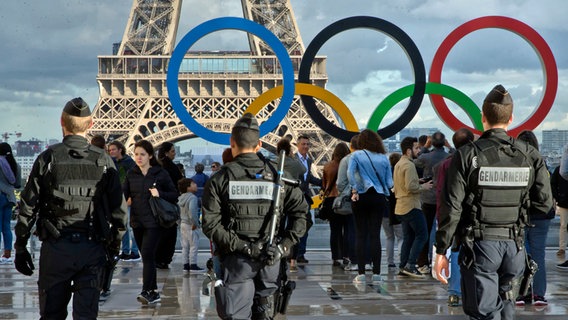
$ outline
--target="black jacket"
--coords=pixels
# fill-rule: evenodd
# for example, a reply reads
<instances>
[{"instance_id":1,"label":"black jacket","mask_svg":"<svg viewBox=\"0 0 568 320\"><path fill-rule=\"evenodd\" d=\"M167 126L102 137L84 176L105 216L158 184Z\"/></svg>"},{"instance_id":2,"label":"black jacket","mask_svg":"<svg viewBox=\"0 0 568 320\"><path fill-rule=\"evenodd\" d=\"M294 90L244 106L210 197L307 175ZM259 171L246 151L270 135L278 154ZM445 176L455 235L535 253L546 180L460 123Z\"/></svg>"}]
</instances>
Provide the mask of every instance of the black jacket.
<instances>
[{"instance_id":1,"label":"black jacket","mask_svg":"<svg viewBox=\"0 0 568 320\"><path fill-rule=\"evenodd\" d=\"M321 179L315 177L311 172L311 168L313 161L311 157L308 157L307 161L307 174L305 179L304 176L305 170L297 177L300 181L300 187L304 194L307 201L310 206L313 204L312 195L310 191L309 186L311 184L322 187L322 183ZM296 152L295 156L296 160L303 166L303 164L300 158L300 154Z\"/></svg>"},{"instance_id":2,"label":"black jacket","mask_svg":"<svg viewBox=\"0 0 568 320\"><path fill-rule=\"evenodd\" d=\"M242 248L243 243L250 239L240 239L233 229L232 231L229 227L231 215L229 205L229 173L227 167L232 166L239 166L257 172L264 167L264 162L254 153L246 153L239 155L231 162L223 166L216 174L212 175L205 186L202 201L202 223L203 231L208 238L221 248L221 252L234 252ZM288 223L287 229L279 235L283 238L282 243L288 248L299 241L299 238L305 234L307 222L306 214L308 207L302 192L299 187L292 187L286 186L282 212L286 216Z\"/></svg>"},{"instance_id":3,"label":"black jacket","mask_svg":"<svg viewBox=\"0 0 568 320\"><path fill-rule=\"evenodd\" d=\"M568 181L566 180L559 174L560 166L558 166L553 172L551 177L551 181L552 193L559 207L568 208Z\"/></svg>"},{"instance_id":4,"label":"black jacket","mask_svg":"<svg viewBox=\"0 0 568 320\"><path fill-rule=\"evenodd\" d=\"M455 232L460 219L469 215L469 209L464 205L464 201L470 193L474 191L468 184L467 178L468 178L470 171L474 169L472 164L477 163L474 159L476 155L475 145L469 144L457 150L454 155L446 176L446 180L442 193L439 215L439 226L436 235L436 245L438 254L445 254L446 250L452 243L452 238ZM534 169L534 181L529 190L529 194L531 202L531 213L545 215L549 213L553 203L548 170L539 152L530 145L524 143L527 147L526 152L529 158L531 164ZM484 132L480 139L500 139L512 142L515 141L502 129L491 129Z\"/></svg>"},{"instance_id":5,"label":"black jacket","mask_svg":"<svg viewBox=\"0 0 568 320\"><path fill-rule=\"evenodd\" d=\"M175 187L177 187L177 184L184 176L180 169L178 167L170 158L166 157L160 161L162 161L162 166L168 173Z\"/></svg>"},{"instance_id":6,"label":"black jacket","mask_svg":"<svg viewBox=\"0 0 568 320\"><path fill-rule=\"evenodd\" d=\"M154 166L150 167L145 177L138 166L136 166L128 172L126 179L123 185L123 191L126 199L131 198L130 225L134 228L142 227L147 228L156 228L160 226L154 217L149 204L149 200L152 194L149 190L155 182L161 198L173 203L177 203L178 193L177 189L174 185L167 171L159 166Z\"/></svg>"},{"instance_id":7,"label":"black jacket","mask_svg":"<svg viewBox=\"0 0 568 320\"><path fill-rule=\"evenodd\" d=\"M51 192L48 179L45 178L50 166L49 165L52 160L54 151L50 148L40 154L35 161L27 183L21 194L20 212L18 216L18 221L15 227L16 241L16 246L25 247L37 218L38 212L45 204L46 195ZM101 158L107 168L108 182L103 188L102 196L106 197L109 209L112 213L110 222L116 230L124 231L126 219L126 208L120 186L119 177L114 163L110 156L103 154ZM66 135L61 142L71 149L83 153L88 151L91 146L84 137L77 135Z\"/></svg>"}]
</instances>

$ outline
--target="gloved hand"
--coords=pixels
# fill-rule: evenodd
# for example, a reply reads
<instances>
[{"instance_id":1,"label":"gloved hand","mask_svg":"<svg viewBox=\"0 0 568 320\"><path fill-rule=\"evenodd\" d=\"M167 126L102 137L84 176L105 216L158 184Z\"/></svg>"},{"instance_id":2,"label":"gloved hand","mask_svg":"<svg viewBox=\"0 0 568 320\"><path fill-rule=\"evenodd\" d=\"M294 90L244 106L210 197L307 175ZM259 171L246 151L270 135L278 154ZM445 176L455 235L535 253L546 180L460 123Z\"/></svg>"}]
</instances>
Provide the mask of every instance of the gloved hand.
<instances>
[{"instance_id":1,"label":"gloved hand","mask_svg":"<svg viewBox=\"0 0 568 320\"><path fill-rule=\"evenodd\" d=\"M119 256L120 251L120 247L121 241L113 241L112 243L107 246L107 253L109 257L109 258L113 259L114 257Z\"/></svg>"},{"instance_id":2,"label":"gloved hand","mask_svg":"<svg viewBox=\"0 0 568 320\"><path fill-rule=\"evenodd\" d=\"M250 257L254 259L260 259L260 258L263 253L264 246L264 242L259 240L260 241L252 242L245 242L242 247L241 252Z\"/></svg>"},{"instance_id":3,"label":"gloved hand","mask_svg":"<svg viewBox=\"0 0 568 320\"><path fill-rule=\"evenodd\" d=\"M113 260L120 255L120 249L116 250L116 248L114 247L107 247L107 258L111 260Z\"/></svg>"},{"instance_id":4,"label":"gloved hand","mask_svg":"<svg viewBox=\"0 0 568 320\"><path fill-rule=\"evenodd\" d=\"M266 261L268 265L273 265L277 263L282 259L287 257L289 255L289 251L287 247L282 244L278 244L274 243L272 245L268 247L266 253L267 253L267 257Z\"/></svg>"},{"instance_id":5,"label":"gloved hand","mask_svg":"<svg viewBox=\"0 0 568 320\"><path fill-rule=\"evenodd\" d=\"M15 264L17 271L27 276L31 276L33 274L33 270L35 269L32 258L30 254L26 248L22 248L24 249L18 249L16 250L15 259Z\"/></svg>"}]
</instances>

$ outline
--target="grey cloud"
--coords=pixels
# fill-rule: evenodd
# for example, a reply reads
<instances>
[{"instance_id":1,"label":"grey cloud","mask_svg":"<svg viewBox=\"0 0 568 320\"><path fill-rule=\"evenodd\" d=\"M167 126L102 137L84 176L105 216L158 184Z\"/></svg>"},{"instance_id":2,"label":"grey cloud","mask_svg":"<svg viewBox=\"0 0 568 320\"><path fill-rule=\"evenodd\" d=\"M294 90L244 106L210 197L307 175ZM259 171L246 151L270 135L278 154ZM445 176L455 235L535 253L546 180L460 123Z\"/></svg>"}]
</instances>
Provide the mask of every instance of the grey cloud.
<instances>
[{"instance_id":1,"label":"grey cloud","mask_svg":"<svg viewBox=\"0 0 568 320\"><path fill-rule=\"evenodd\" d=\"M34 108L35 114L50 114L38 106L52 111L71 95L88 95L92 106L97 100L97 55L111 55L112 43L120 41L126 25L132 1L100 0L65 0L31 1L7 0L2 2L0 17L0 42L4 44L0 57L0 110L15 106ZM390 21L405 31L416 43L423 57L427 73L435 52L442 41L451 31L466 21L486 14L498 14L511 16L527 23L539 32L549 44L555 54L561 79L566 79L568 64L568 41L568 26L565 22L566 2L562 0L537 1L483 0L474 6L471 1L433 0L411 0L389 1L363 0L348 1L330 0L291 0L303 39L306 46L321 29L342 18L358 15L370 15ZM497 29L494 33L476 32L469 35L453 48L444 67L444 80L466 92L477 102L481 101L496 78L494 71L504 69L540 73L540 63L529 45L518 37ZM365 83L372 72L399 70L403 79L413 79L408 61L396 43L390 42L385 52L376 53L383 46L385 35L372 31L352 30L331 39L319 53L328 56L329 81L338 91L342 99L351 99L351 89L358 84ZM199 23L214 18L225 16L242 16L240 1L214 0L184 0L178 33L178 39ZM195 45L196 50L247 50L246 35L223 31L209 35ZM564 118L568 96L561 80L555 107L548 118L555 119ZM514 93L519 102L528 105L534 104L541 96L519 86ZM498 43L485 39L495 33L499 39ZM30 96L18 96L14 93L26 93ZM372 105L380 102L373 98Z\"/></svg>"}]
</instances>

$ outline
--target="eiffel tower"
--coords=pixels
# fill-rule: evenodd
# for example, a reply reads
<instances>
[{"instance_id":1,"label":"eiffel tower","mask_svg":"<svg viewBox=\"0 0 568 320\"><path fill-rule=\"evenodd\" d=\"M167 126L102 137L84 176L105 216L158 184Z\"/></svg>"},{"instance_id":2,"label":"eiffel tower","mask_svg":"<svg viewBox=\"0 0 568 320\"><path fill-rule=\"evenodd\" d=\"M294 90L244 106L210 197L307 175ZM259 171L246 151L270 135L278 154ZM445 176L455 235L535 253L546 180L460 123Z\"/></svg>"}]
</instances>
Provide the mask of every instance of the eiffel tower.
<instances>
[{"instance_id":1,"label":"eiffel tower","mask_svg":"<svg viewBox=\"0 0 568 320\"><path fill-rule=\"evenodd\" d=\"M97 78L100 94L99 100L93 111L94 124L89 135L101 134L108 140L118 140L124 143L129 154L137 140L145 139L158 146L167 141L174 142L197 137L178 118L172 108L167 94L166 81L168 61L174 49L182 0L134 0L127 25L121 42L116 54L111 56L98 56L99 68ZM258 38L248 34L250 52L188 52L184 59L191 67L179 73L180 95L187 110L197 122L209 129L219 132L230 132L232 125L254 99L267 90L282 84L282 76L276 71L277 59L271 48ZM304 47L289 0L241 0L244 17L265 26L281 40L293 60L296 77ZM278 141L283 137L288 137L294 142L299 135L309 135L311 142L310 155L319 169L330 160L333 149L339 141L321 130L313 122L301 104L300 96L296 96L286 117L275 130L261 138L263 148L273 152ZM326 85L325 57L316 57L311 72L312 84L322 87ZM274 100L257 114L257 118L261 123L267 119L279 103ZM318 101L320 110L331 121L337 125L338 120L331 108ZM219 66L233 65L244 61L242 69L225 69Z\"/></svg>"}]
</instances>

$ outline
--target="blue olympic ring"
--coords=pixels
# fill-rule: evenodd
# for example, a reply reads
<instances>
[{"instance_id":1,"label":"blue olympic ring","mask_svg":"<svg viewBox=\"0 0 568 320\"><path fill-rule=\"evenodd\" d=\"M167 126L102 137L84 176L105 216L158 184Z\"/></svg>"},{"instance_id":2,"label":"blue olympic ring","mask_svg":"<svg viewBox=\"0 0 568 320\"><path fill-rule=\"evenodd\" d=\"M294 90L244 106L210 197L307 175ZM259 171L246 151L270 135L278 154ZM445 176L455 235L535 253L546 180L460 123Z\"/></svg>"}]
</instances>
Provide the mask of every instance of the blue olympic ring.
<instances>
[{"instance_id":1,"label":"blue olympic ring","mask_svg":"<svg viewBox=\"0 0 568 320\"><path fill-rule=\"evenodd\" d=\"M180 41L174 50L170 59L166 82L168 93L172 107L182 123L198 136L215 143L228 145L230 142L230 133L221 133L210 130L198 123L187 111L180 96L178 86L179 70L186 53L192 45L205 35L220 30L231 29L245 31L255 35L263 40L271 47L279 61L282 70L283 78L283 94L278 106L271 116L264 122L260 126L260 136L263 136L275 129L285 117L293 102L295 91L294 69L290 58L286 49L280 40L270 31L263 26L255 22L243 18L233 17L222 17L207 21L197 26L188 32Z\"/></svg>"}]
</instances>

